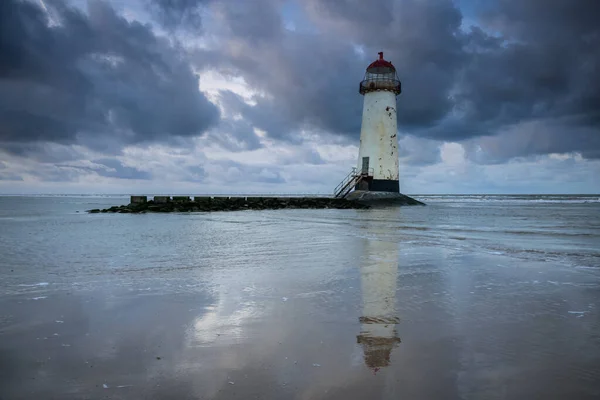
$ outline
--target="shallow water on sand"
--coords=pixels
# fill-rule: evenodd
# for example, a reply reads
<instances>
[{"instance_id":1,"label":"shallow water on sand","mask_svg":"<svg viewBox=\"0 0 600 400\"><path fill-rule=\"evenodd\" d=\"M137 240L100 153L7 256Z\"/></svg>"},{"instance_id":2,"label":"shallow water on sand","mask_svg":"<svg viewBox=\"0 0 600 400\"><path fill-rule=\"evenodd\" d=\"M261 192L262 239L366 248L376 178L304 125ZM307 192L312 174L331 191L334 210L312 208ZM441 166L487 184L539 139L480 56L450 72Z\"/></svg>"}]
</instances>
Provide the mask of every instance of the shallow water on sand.
<instances>
[{"instance_id":1,"label":"shallow water on sand","mask_svg":"<svg viewBox=\"0 0 600 400\"><path fill-rule=\"evenodd\" d=\"M394 399L399 398L422 399L591 399L600 398L600 196L414 196L429 206L364 210L293 210L174 214L85 214L84 210L125 203L125 197L58 196L50 197L0 197L0 399L136 399Z\"/></svg>"}]
</instances>

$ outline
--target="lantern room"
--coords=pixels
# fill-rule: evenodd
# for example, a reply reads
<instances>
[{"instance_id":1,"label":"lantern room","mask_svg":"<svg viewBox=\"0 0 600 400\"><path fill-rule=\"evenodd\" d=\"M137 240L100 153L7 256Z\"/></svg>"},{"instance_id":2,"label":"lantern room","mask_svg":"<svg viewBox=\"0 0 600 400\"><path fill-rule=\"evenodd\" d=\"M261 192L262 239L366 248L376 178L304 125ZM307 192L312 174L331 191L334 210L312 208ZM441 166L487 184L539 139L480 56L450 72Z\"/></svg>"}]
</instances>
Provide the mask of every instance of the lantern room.
<instances>
[{"instance_id":1,"label":"lantern room","mask_svg":"<svg viewBox=\"0 0 600 400\"><path fill-rule=\"evenodd\" d=\"M401 93L401 84L396 72L395 68L391 62L387 61L383 58L383 52L379 52L379 59L370 64L367 68L363 79L360 85L359 93L363 95L370 92L377 91L391 91L397 95Z\"/></svg>"}]
</instances>

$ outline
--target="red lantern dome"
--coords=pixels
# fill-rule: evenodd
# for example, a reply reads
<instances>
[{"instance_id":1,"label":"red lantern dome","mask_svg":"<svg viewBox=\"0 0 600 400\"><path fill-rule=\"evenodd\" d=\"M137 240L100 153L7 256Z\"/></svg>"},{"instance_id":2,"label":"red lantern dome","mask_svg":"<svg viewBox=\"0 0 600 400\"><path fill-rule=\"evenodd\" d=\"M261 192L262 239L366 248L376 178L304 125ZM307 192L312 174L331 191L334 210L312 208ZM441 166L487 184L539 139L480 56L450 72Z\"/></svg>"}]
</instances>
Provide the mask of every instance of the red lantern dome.
<instances>
[{"instance_id":1,"label":"red lantern dome","mask_svg":"<svg viewBox=\"0 0 600 400\"><path fill-rule=\"evenodd\" d=\"M373 62L367 67L367 71L371 72L370 70L383 68L387 68L392 70L395 71L395 68L391 62L384 60L383 56L383 52L379 52L379 59ZM372 73L377 73L373 71Z\"/></svg>"}]
</instances>

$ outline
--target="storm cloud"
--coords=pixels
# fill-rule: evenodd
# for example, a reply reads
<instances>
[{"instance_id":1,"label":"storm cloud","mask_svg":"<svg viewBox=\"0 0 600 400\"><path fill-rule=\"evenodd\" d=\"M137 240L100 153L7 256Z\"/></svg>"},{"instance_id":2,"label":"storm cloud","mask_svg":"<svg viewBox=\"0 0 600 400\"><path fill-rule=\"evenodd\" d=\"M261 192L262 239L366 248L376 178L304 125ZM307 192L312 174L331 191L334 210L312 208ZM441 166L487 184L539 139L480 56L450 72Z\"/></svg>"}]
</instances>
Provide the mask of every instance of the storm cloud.
<instances>
[{"instance_id":1,"label":"storm cloud","mask_svg":"<svg viewBox=\"0 0 600 400\"><path fill-rule=\"evenodd\" d=\"M205 6L210 0L146 0L146 4L149 8L151 12L162 25L169 29L184 28L198 30L202 29L202 13Z\"/></svg>"},{"instance_id":2,"label":"storm cloud","mask_svg":"<svg viewBox=\"0 0 600 400\"><path fill-rule=\"evenodd\" d=\"M164 140L171 136L189 137L201 134L218 121L218 110L198 89L198 80L178 46L154 35L150 27L137 22L130 22L116 14L108 4L97 1L90 1L87 15L60 1L45 1L47 12L38 5L27 1L7 0L0 3L0 139L10 151L14 144L42 141L74 144L84 136L103 139L87 141L95 147L102 148L108 143L126 144Z\"/></svg>"},{"instance_id":3,"label":"storm cloud","mask_svg":"<svg viewBox=\"0 0 600 400\"><path fill-rule=\"evenodd\" d=\"M489 1L481 11L471 4L480 26L466 24L458 7L451 0L380 0L367 3L352 1L307 0L303 12L315 29L300 32L287 29L272 11L262 12L279 7L280 2L263 0L254 13L248 12L245 19L233 18L227 10L236 8L235 1L219 4L221 47L213 59L216 67L232 69L257 90L268 93L269 97L259 99L256 107L248 108L243 115L274 138L293 138L292 132L304 126L356 138L360 129L361 102L357 100L356 89L366 66L381 49L394 64L403 83L403 94L398 98L399 131L428 139L461 141L473 138L497 135L522 123L547 120L550 125L558 117L565 132L578 132L563 150L584 152L586 157L597 154L597 141L576 138L598 133L600 117L600 53L594 50L600 46L600 9L594 1L575 2L564 0ZM563 141L557 137L551 150L560 152ZM510 157L528 149L519 147Z\"/></svg>"},{"instance_id":4,"label":"storm cloud","mask_svg":"<svg viewBox=\"0 0 600 400\"><path fill-rule=\"evenodd\" d=\"M465 150L461 155L476 165L497 165L516 159L533 159L554 154L575 154L585 160L600 160L600 13L596 0L460 0L300 0L131 0L142 13L131 12L118 0L90 0L84 8L68 0L0 0L0 152L52 166L95 159L95 170L103 177L148 180L154 174L109 157L121 156L124 149L159 144L175 149L198 147L248 154L279 145L300 152L321 145L355 146L360 132L362 100L357 87L367 67L381 50L395 65L404 90L397 100L401 163L420 169L446 162L441 154L444 143L457 143ZM267 166L254 167L221 159L219 166L228 170L223 182L249 179L276 184L290 182L280 172ZM199 85L200 78L215 70L224 80L240 80L243 91L217 85L212 94ZM189 181L210 180L216 169L191 164L176 170ZM18 179L6 164L1 179ZM339 162L323 160L314 152L314 164Z\"/></svg>"}]
</instances>

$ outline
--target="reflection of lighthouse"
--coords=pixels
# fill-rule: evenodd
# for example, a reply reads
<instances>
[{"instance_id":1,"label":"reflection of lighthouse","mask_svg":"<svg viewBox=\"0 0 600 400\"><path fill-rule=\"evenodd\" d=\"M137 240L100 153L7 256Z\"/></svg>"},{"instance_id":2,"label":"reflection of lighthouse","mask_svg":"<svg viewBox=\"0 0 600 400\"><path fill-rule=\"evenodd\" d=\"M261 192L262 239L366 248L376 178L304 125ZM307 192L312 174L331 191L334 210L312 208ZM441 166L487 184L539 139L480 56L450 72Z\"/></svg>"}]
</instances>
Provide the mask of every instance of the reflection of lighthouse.
<instances>
[{"instance_id":1,"label":"reflection of lighthouse","mask_svg":"<svg viewBox=\"0 0 600 400\"><path fill-rule=\"evenodd\" d=\"M365 363L369 368L377 369L389 365L391 352L400 341L396 331L396 325L399 321L395 307L397 270L398 270L398 244L371 239L367 241L364 256L366 257L361 267L361 281L363 305L362 316L360 317L361 331L357 338L357 342L363 347Z\"/></svg>"}]
</instances>

